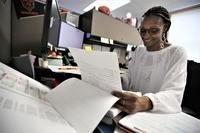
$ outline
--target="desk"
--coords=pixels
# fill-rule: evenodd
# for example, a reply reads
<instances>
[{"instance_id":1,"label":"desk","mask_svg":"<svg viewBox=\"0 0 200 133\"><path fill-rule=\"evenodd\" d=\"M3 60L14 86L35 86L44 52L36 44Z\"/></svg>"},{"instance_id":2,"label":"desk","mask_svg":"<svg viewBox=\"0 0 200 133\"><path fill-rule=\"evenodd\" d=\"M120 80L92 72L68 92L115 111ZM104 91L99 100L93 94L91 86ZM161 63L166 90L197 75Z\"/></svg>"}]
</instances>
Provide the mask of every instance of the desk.
<instances>
[{"instance_id":1,"label":"desk","mask_svg":"<svg viewBox=\"0 0 200 133\"><path fill-rule=\"evenodd\" d=\"M52 71L48 68L46 68L38 66L34 66L35 74L35 79L40 82L50 87L51 88L53 88L60 83L65 80L74 77L72 78L76 78L81 79L81 75L79 74L70 73L62 72L54 72Z\"/></svg>"}]
</instances>

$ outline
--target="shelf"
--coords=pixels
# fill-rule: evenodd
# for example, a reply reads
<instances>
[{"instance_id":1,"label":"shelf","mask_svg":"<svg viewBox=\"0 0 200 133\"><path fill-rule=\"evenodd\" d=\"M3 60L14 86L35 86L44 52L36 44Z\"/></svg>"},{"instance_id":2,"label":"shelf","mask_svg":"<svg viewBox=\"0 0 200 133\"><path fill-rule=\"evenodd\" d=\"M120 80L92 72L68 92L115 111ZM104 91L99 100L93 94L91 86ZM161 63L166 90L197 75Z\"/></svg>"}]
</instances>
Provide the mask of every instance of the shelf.
<instances>
[{"instance_id":1,"label":"shelf","mask_svg":"<svg viewBox=\"0 0 200 133\"><path fill-rule=\"evenodd\" d=\"M141 38L136 28L120 21L116 19L111 16L107 15L93 9L79 16L79 28L85 32L87 33L91 33L91 35L108 38L113 40L127 44L131 44L138 45L141 43Z\"/></svg>"},{"instance_id":2,"label":"shelf","mask_svg":"<svg viewBox=\"0 0 200 133\"><path fill-rule=\"evenodd\" d=\"M128 44L118 42L116 41L115 40L113 44L110 44L101 42L100 37L92 36L90 37L92 38L85 38L84 41L85 44L98 45L109 47L114 48L119 48L126 49L127 45Z\"/></svg>"}]
</instances>

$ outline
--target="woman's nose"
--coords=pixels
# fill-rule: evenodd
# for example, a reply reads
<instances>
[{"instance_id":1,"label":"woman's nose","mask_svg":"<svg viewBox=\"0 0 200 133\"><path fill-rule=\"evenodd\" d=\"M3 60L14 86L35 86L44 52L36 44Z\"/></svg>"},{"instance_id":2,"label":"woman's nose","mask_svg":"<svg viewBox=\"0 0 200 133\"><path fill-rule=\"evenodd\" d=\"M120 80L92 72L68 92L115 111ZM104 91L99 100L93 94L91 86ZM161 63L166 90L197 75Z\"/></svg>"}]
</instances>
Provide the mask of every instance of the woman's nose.
<instances>
[{"instance_id":1,"label":"woman's nose","mask_svg":"<svg viewBox=\"0 0 200 133\"><path fill-rule=\"evenodd\" d=\"M145 38L150 36L149 32L145 32L143 35L144 38L145 36Z\"/></svg>"},{"instance_id":2,"label":"woman's nose","mask_svg":"<svg viewBox=\"0 0 200 133\"><path fill-rule=\"evenodd\" d=\"M151 37L149 33L147 32L144 34L143 34L142 38L145 39L147 39Z\"/></svg>"}]
</instances>

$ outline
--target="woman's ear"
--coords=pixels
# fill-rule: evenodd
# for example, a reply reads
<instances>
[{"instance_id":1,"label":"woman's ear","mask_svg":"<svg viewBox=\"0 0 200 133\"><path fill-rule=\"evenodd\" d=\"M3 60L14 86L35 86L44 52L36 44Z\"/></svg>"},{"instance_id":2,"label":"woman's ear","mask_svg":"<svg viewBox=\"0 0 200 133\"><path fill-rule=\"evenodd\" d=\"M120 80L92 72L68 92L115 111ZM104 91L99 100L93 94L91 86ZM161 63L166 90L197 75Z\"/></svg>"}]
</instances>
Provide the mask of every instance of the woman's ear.
<instances>
[{"instance_id":1,"label":"woman's ear","mask_svg":"<svg viewBox=\"0 0 200 133\"><path fill-rule=\"evenodd\" d=\"M167 32L169 28L169 24L164 24L163 29L164 32Z\"/></svg>"}]
</instances>

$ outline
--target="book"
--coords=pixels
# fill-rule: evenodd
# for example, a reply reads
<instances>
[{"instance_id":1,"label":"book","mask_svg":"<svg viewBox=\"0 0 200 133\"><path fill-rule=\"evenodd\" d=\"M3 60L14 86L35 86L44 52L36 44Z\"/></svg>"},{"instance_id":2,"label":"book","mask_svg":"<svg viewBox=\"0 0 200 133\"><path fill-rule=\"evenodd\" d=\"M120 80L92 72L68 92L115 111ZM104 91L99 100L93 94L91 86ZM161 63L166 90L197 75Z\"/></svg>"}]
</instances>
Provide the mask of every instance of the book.
<instances>
[{"instance_id":1,"label":"book","mask_svg":"<svg viewBox=\"0 0 200 133\"><path fill-rule=\"evenodd\" d=\"M190 132L195 133L199 133L200 131L200 120L182 112L178 113L170 114L162 114L150 112L138 112L138 113L125 116L124 118L120 119L118 123L118 127L123 130L130 133L134 132L139 133L170 133L186 133Z\"/></svg>"},{"instance_id":2,"label":"book","mask_svg":"<svg viewBox=\"0 0 200 133\"><path fill-rule=\"evenodd\" d=\"M74 49L71 52L79 65L81 72L82 80L74 78L68 79L63 82L53 89L51 90L47 87L15 70L1 63L0 64L0 115L1 119L0 132L18 132L22 133L29 132L36 132L38 133L49 132L47 133L56 132L62 133L63 132L77 133L75 132L88 133L93 132L97 125L108 111L118 99L117 97L113 96L110 92L114 90L121 90L121 83L116 53L101 53L97 52L86 53L82 51Z\"/></svg>"}]
</instances>

